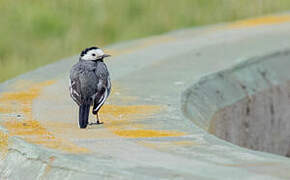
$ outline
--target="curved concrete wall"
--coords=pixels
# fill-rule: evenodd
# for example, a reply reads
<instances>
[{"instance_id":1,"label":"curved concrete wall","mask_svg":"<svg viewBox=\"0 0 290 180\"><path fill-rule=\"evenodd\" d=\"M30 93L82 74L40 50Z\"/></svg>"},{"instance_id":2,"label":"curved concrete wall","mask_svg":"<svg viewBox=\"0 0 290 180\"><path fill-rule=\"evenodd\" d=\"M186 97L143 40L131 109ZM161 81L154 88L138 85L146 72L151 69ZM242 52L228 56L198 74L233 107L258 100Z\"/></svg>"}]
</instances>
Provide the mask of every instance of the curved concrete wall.
<instances>
[{"instance_id":1,"label":"curved concrete wall","mask_svg":"<svg viewBox=\"0 0 290 180\"><path fill-rule=\"evenodd\" d=\"M290 156L290 59L290 50L284 50L284 51L272 53L263 57L258 57L247 60L243 63L221 72L209 75L198 81L183 94L183 110L185 115L197 125L210 132L218 137L240 146L256 150L268 152L286 156Z\"/></svg>"}]
</instances>

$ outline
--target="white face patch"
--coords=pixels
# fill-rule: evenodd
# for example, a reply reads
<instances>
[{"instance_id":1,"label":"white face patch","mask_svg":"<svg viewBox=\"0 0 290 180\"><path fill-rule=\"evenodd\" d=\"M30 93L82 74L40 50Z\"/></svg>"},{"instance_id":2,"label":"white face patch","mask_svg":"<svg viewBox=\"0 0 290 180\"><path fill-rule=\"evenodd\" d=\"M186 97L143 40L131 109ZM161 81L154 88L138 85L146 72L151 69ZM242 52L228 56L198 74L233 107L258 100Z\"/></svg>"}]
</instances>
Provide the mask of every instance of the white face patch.
<instances>
[{"instance_id":1,"label":"white face patch","mask_svg":"<svg viewBox=\"0 0 290 180\"><path fill-rule=\"evenodd\" d=\"M99 56L103 56L104 54L104 53L101 49L97 49L95 50L98 55Z\"/></svg>"},{"instance_id":2,"label":"white face patch","mask_svg":"<svg viewBox=\"0 0 290 180\"><path fill-rule=\"evenodd\" d=\"M93 50L89 50L85 55L80 58L83 60L96 60L100 58L100 57L104 55L104 52L100 49L91 49Z\"/></svg>"}]
</instances>

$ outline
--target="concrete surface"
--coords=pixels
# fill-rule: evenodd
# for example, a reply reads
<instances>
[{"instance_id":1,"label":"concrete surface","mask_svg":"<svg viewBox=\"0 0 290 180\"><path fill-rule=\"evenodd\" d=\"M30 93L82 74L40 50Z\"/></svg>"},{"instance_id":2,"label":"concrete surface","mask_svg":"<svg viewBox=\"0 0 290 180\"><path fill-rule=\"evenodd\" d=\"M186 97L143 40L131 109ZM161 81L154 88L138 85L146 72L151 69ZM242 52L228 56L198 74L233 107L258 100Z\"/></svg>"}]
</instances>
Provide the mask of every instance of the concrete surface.
<instances>
[{"instance_id":1,"label":"concrete surface","mask_svg":"<svg viewBox=\"0 0 290 180\"><path fill-rule=\"evenodd\" d=\"M232 140L223 134L231 129L222 127L224 123L246 121L241 116L246 116L237 107L245 108L245 98L261 99L273 95L273 102L280 98L277 88L283 88L282 92L286 94L289 74L287 70L289 66L287 59L290 48L290 16L286 14L246 20L229 24L182 30L149 38L113 45L106 49L115 56L107 61L113 81L113 92L101 113L100 118L106 124L82 130L77 127L77 108L70 98L68 91L68 70L77 61L77 57L69 58L33 71L1 84L0 93L0 147L1 151L0 172L0 179L142 179L290 179L290 162L288 158L268 153L255 151L240 147L211 135L207 130L235 143L245 142L235 138L240 135L230 131ZM258 57L265 57L267 76L273 85L265 84L266 80L261 78L261 72L257 78L257 71L252 70L251 61L264 63L263 58ZM233 75L246 85L248 95L238 87L236 91L230 82ZM280 147L272 150L262 149L284 155L285 148ZM269 116L266 120L265 130L275 133L275 129L270 128ZM273 109L289 107L289 102L284 101L285 106L275 104ZM219 71L227 78L217 78L217 81L213 80ZM287 112L280 121L278 116L273 119L285 123ZM284 131L276 137L284 137L290 134ZM248 90L258 85L258 93ZM254 111L257 107L253 105L245 110ZM266 109L272 106L265 100L264 104ZM201 89L195 93L192 89L197 86ZM253 115L248 120L257 120ZM217 89L223 92L215 94ZM263 123L254 123L257 127ZM270 140L264 143L271 143L275 140ZM221 93L226 100L221 100ZM200 96L193 98L198 92ZM233 130L239 128L232 125ZM202 82L206 82L203 89ZM229 116L224 119L223 114Z\"/></svg>"},{"instance_id":2,"label":"concrete surface","mask_svg":"<svg viewBox=\"0 0 290 180\"><path fill-rule=\"evenodd\" d=\"M290 50L283 51L274 53L248 60L241 64L227 70L218 72L201 79L198 83L195 84L184 93L184 98L183 109L186 116L198 125L201 122L205 122L200 127L221 138L240 146L256 150L268 152L286 156L290 156L290 110L290 78L289 74L290 60ZM214 114L210 119L206 118L202 119L202 114ZM204 102L216 106L215 108L208 108L209 106L201 106ZM196 114L201 114L201 116L196 116Z\"/></svg>"}]
</instances>

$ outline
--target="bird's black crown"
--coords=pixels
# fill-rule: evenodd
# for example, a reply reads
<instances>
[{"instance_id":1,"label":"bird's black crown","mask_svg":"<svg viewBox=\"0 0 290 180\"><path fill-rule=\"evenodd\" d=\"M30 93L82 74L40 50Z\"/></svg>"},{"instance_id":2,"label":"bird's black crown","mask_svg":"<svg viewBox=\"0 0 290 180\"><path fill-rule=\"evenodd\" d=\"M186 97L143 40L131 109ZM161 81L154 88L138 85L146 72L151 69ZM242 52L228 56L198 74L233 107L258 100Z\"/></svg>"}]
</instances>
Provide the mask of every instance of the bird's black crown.
<instances>
[{"instance_id":1,"label":"bird's black crown","mask_svg":"<svg viewBox=\"0 0 290 180\"><path fill-rule=\"evenodd\" d=\"M100 49L96 46L92 46L94 47L90 47L85 49L81 52L80 57L84 56L88 51L95 49Z\"/></svg>"}]
</instances>

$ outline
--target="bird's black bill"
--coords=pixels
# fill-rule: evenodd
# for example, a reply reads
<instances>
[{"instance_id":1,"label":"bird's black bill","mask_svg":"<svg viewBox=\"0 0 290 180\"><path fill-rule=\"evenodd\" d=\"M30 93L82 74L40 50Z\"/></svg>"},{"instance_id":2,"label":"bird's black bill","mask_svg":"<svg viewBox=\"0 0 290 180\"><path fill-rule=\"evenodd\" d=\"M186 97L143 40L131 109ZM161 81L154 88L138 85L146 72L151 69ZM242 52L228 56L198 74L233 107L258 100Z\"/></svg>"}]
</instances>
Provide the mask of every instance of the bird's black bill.
<instances>
[{"instance_id":1,"label":"bird's black bill","mask_svg":"<svg viewBox=\"0 0 290 180\"><path fill-rule=\"evenodd\" d=\"M104 54L102 57L104 58L112 56L108 54Z\"/></svg>"}]
</instances>

